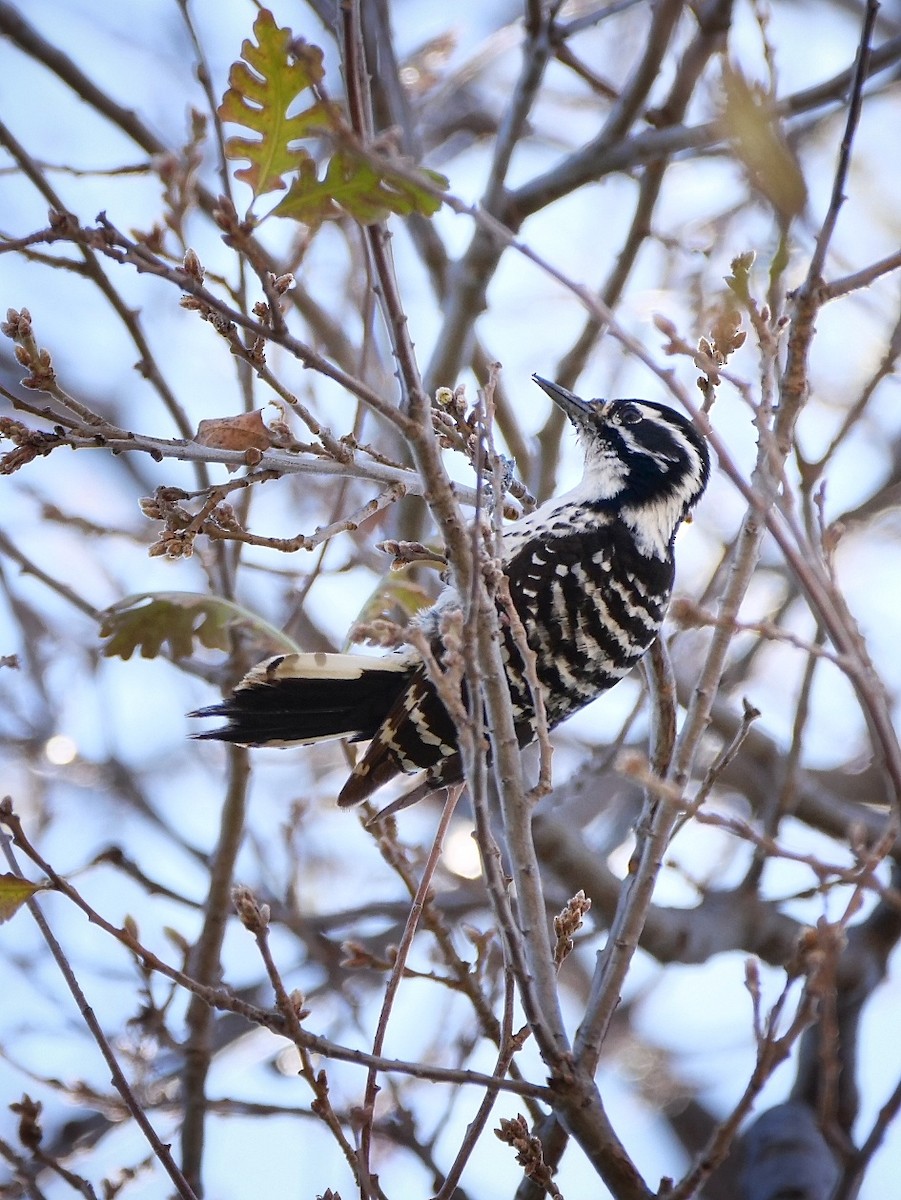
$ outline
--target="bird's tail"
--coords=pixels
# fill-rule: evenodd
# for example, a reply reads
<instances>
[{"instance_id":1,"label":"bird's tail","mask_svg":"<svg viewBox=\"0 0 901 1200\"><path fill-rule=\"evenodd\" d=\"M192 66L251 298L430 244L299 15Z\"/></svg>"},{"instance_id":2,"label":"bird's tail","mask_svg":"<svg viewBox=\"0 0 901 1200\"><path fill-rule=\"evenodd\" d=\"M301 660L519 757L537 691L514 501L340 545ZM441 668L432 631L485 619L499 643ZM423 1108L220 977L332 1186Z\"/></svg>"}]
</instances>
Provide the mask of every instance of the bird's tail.
<instances>
[{"instance_id":1,"label":"bird's tail","mask_svg":"<svg viewBox=\"0 0 901 1200\"><path fill-rule=\"evenodd\" d=\"M371 739L407 683L416 665L402 654L370 659L360 655L320 653L298 653L271 658L254 667L225 701L190 713L190 717L223 717L228 724L193 735L199 739L210 739L252 746L277 746L302 745L340 737L352 740Z\"/></svg>"}]
</instances>

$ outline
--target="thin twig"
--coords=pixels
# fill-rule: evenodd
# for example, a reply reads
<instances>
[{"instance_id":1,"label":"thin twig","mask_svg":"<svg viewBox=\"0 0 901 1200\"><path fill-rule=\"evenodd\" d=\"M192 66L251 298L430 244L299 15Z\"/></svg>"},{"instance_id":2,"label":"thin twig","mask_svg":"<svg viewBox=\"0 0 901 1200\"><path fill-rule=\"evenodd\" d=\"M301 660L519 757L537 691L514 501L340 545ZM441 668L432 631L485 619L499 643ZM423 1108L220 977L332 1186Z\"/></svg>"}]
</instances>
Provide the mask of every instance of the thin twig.
<instances>
[{"instance_id":1,"label":"thin twig","mask_svg":"<svg viewBox=\"0 0 901 1200\"><path fill-rule=\"evenodd\" d=\"M372 1046L372 1054L379 1057L382 1053L390 1016L405 969L411 947L432 883L440 858L445 838L462 790L461 785L448 789L440 820L405 924L404 931L396 952L394 964L387 982ZM366 1081L363 1104L364 1122L361 1131L360 1155L361 1171L369 1178L372 1129L376 1096L378 1089L376 1068L370 1068Z\"/></svg>"},{"instance_id":2,"label":"thin twig","mask_svg":"<svg viewBox=\"0 0 901 1200\"><path fill-rule=\"evenodd\" d=\"M466 1165L477 1146L499 1094L498 1088L488 1088L475 1115L469 1123L454 1160L433 1200L452 1200ZM499 1079L504 1078L513 1060L514 1055L522 1046L528 1034L528 1028L513 1035L513 1010L516 991L514 978L510 969L506 968L504 974L504 1008L500 1049L495 1065L494 1076Z\"/></svg>"},{"instance_id":3,"label":"thin twig","mask_svg":"<svg viewBox=\"0 0 901 1200\"><path fill-rule=\"evenodd\" d=\"M230 909L229 900L236 859L242 843L250 769L247 750L241 747L229 747L229 777L220 820L219 836L210 867L209 882L202 927L191 956L191 973L200 984L213 985L221 976L220 956ZM182 1156L185 1173L200 1192L207 1109L206 1081L213 1053L212 1036L212 1008L195 992L189 1004L186 1020L188 1035L184 1047L184 1115L181 1133Z\"/></svg>"},{"instance_id":4,"label":"thin twig","mask_svg":"<svg viewBox=\"0 0 901 1200\"><path fill-rule=\"evenodd\" d=\"M599 957L575 1043L576 1055L590 1072L595 1070L611 1019L621 999L621 990L641 936L664 855L678 817L678 807L660 801L660 797L649 789L642 812L634 857L634 868L624 882L605 948ZM658 638L649 652L648 677L654 699L653 710L655 714L653 754L655 775L663 780L666 776L675 743L675 683L664 642Z\"/></svg>"}]
</instances>

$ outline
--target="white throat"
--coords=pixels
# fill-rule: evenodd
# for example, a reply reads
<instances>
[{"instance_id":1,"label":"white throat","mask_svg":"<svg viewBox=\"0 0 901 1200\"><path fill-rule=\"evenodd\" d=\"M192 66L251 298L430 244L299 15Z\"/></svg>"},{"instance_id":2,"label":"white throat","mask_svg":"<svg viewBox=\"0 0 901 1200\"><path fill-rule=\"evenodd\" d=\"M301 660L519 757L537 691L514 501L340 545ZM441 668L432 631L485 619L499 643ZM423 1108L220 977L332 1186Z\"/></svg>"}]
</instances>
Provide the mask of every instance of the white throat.
<instances>
[{"instance_id":1,"label":"white throat","mask_svg":"<svg viewBox=\"0 0 901 1200\"><path fill-rule=\"evenodd\" d=\"M599 454L592 455L587 459L581 483L574 490L590 498L601 500L612 499L624 490L628 471L626 463L609 448L605 447Z\"/></svg>"},{"instance_id":2,"label":"white throat","mask_svg":"<svg viewBox=\"0 0 901 1200\"><path fill-rule=\"evenodd\" d=\"M634 534L637 549L645 557L667 558L675 531L683 518L686 505L696 493L696 482L690 474L684 480L682 486L675 489L643 504L625 507L621 510L620 517Z\"/></svg>"}]
</instances>

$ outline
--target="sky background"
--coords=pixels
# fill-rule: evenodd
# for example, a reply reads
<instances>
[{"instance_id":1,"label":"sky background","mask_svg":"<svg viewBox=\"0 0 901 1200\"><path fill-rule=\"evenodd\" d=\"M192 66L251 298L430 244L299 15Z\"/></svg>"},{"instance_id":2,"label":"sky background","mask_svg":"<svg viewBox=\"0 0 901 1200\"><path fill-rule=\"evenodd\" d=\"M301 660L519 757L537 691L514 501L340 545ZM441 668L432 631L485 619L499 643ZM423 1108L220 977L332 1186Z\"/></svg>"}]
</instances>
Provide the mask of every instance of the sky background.
<instances>
[{"instance_id":1,"label":"sky background","mask_svg":"<svg viewBox=\"0 0 901 1200\"><path fill-rule=\"evenodd\" d=\"M6 714L12 737L23 727L41 729L48 748L42 761L10 756L1 789L40 836L42 853L114 921L139 911L144 942L171 957L167 926L193 937L199 914L143 890L107 867L84 869L109 843L140 848L140 862L151 876L202 903L207 875L188 850L214 842L222 782L221 749L188 743L187 710L214 701L210 685L162 660L99 660L96 625L32 578L11 585L53 636L36 635L57 720L42 727L43 695L24 685ZM200 559L172 562L147 555L148 527L134 500L162 483L193 486L188 465L61 452L2 484L1 521L21 548L101 608L142 590L206 590ZM168 0L126 4L31 1L26 17L116 100L134 110L171 146L185 142L190 106L204 106L179 8ZM731 953L699 966L662 968L640 954L624 998L635 1005L635 1027L715 1112L735 1103L754 1059L741 955ZM0 928L0 1137L15 1142L15 1119L5 1107L24 1091L42 1095L49 1129L73 1117L73 1106L38 1081L48 1076L107 1089L107 1076L29 919ZM175 429L134 367L134 349L83 279L5 255L0 258L1 307L27 307L66 387L101 411L114 406L140 431L171 438ZM537 434L549 410L530 373L550 375L585 320L578 299L522 257L508 252L491 286L480 333L499 361L525 435ZM309 1118L214 1121L209 1141L209 1197L275 1193L310 1198L342 1178L340 1156ZM70 92L5 42L0 42L0 113L35 158L93 173L140 162L137 150ZM851 301L823 310L813 363L814 402L800 421L799 438L810 458L823 450L882 354L898 305L898 278L890 276ZM673 167L654 224L697 255L699 279L723 279L735 254L770 243L770 218L754 208L719 219L747 190L734 161L714 156ZM830 266L834 275L853 270L898 248L898 87L865 108ZM235 412L241 404L232 364L211 330L180 308L172 288L120 270L116 286L141 313L169 380L194 422ZM519 66L516 29L496 32L519 7L476 0L445 6L410 0L392 6L399 55L452 28L457 44L442 68L449 74L481 55L480 95L497 114L504 112ZM616 175L570 196L526 223L523 237L567 276L593 287L605 276L631 215L631 181ZM280 887L291 866L284 830L287 802L325 794L340 786L345 761L337 747L310 760L295 752L257 757L252 795L253 830L238 865L242 875ZM848 599L893 697L901 684L896 511L843 542L836 562ZM390 879L358 824L323 800L304 827L303 875L294 881L309 913L332 905L334 847L347 859L346 905L384 898ZM781 96L819 82L850 64L857 18L839 6L779 2L770 16ZM130 959L58 896L42 903L106 1029L123 1030L135 1007L135 971ZM827 519L854 507L888 471L901 422L896 383L889 381L832 467L824 503ZM597 128L597 103L558 65L550 66L546 98L510 172L514 185L553 164ZM302 1107L310 1098L265 1031L239 1039L215 1061L209 1093ZM628 1078L638 1060L617 1055L600 1075L602 1091L638 1164L651 1180L679 1169L677 1143ZM140 175L54 174L54 186L84 222L104 210L121 229L148 229L160 212L159 181ZM804 763L825 769L865 751L865 728L844 677L827 663L816 677ZM901 1045L886 1037L901 1003L897 964L867 1006L861 1043L862 1129L867 1129L901 1073ZM691 333L695 305L685 277L666 279L660 251L649 245L619 312L624 326L659 353L658 311ZM660 902L691 904L697 879L737 883L747 865L747 849L709 828L678 840L678 868L661 876ZM336 539L309 602L312 619L339 645L377 578ZM725 478L716 475L695 521L679 538L679 587L690 592L742 518L743 502ZM805 659L774 646L758 656L749 697L762 711L761 727L785 742ZM191 7L218 95L254 17L250 3L200 1ZM343 237L326 228L311 248L300 278L354 338L359 320L344 298L348 261ZM841 125L838 114L801 151L812 198L788 281L798 282L826 203ZM404 228L396 223L394 243L412 333L423 364L430 359L442 318ZM614 736L638 693L629 682L561 730L555 765L561 778L578 764L584 742ZM254 511L255 528L282 537L322 524L320 494L300 478L283 491L262 489ZM583 384L595 394L664 398L660 383L607 339L593 357ZM290 575L245 570L241 602L278 622L287 591L309 568L250 548L246 560ZM6 171L0 175L0 228L16 237L44 225L46 206L28 182ZM464 201L477 201L484 184L489 148L477 143L457 151L445 145L430 160ZM753 430L739 392L724 386L716 411L717 428L742 467L753 464ZM512 1187L519 1171L487 1138L473 1158L464 1182L474 1198ZM435 994L412 983L403 989L386 1052L414 1057L413 1039ZM346 429L356 406L328 381L296 371L293 385L335 429ZM90 1151L90 1179L146 1153L136 1129L127 1123ZM162 823L118 802L97 763L129 763ZM325 49L327 78L337 79L337 59L319 21L301 4L272 3L276 19ZM224 972L234 987L257 980L260 966L248 934L238 926L225 939ZM901 1169L901 1134L894 1128L865 1183L860 1200L889 1196ZM752 78L765 65L752 7L739 3L730 45ZM123 534L88 554L89 540L43 517L49 501ZM405 1157L388 1155L379 1167L388 1194L427 1195L428 1177ZM747 621L767 616L781 587L769 549L742 612ZM232 258L208 223L197 221L189 236L209 272L231 270ZM276 929L273 940L296 986L315 993L322 980L314 964L296 962L297 944ZM434 221L452 254L464 250L472 222L444 209ZM789 821L781 840L834 862L837 847ZM317 1028L348 1039L346 1011L317 994ZM797 871L780 862L767 873L769 895L790 895L800 886ZM604 26L581 43L584 56L616 71ZM329 1070L335 1092L359 1093L361 1073L336 1063ZM787 1063L766 1086L758 1107L782 1100L793 1076ZM452 1147L476 1100L464 1094L447 1124L446 1145ZM557 486L575 483L580 456L567 435ZM435 824L426 808L405 815L404 833L414 840ZM566 1160L559 1180L564 1196L580 1195L579 1162ZM147 1174L129 1186L128 1197L162 1196L160 1176ZM788 903L790 914L812 922L824 910L820 898ZM622 23L624 60L642 35L638 19ZM362 995L358 1039L365 1046L374 998ZM732 363L736 376L755 379L750 345ZM450 999L429 1020L453 1027L461 1016ZM273 221L261 236L277 250L291 233ZM782 972L763 969L766 994L774 999ZM578 951L580 969L590 973L596 942ZM811 636L809 612L798 606L797 633ZM7 590L0 625L16 625ZM675 369L691 387L696 370L681 360ZM179 854L166 828L176 826L186 845ZM291 364L274 352L272 368L291 374ZM69 1193L58 1181L44 1188L50 1198ZM436 1088L434 1120L441 1119L445 1097ZM217 186L209 155L203 180ZM539 1074L527 1048L524 1069ZM175 1130L157 1118L164 1141Z\"/></svg>"}]
</instances>

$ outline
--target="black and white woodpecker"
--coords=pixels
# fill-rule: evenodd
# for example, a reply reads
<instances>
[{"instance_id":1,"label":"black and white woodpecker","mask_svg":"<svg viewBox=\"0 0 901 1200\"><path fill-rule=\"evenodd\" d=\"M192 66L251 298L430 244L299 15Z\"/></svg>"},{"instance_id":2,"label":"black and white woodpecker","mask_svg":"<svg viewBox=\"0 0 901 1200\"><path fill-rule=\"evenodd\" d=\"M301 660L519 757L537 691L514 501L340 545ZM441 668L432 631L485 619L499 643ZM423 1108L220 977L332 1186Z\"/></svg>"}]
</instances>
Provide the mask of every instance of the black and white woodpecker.
<instances>
[{"instance_id":1,"label":"black and white woodpecker","mask_svg":"<svg viewBox=\"0 0 901 1200\"><path fill-rule=\"evenodd\" d=\"M639 399L583 400L559 385L536 375L532 378L569 417L584 451L584 473L577 486L506 526L502 535L502 561L512 600L536 659L537 677L551 729L612 687L636 665L657 637L673 589L675 532L702 495L710 472L706 443L687 418L663 404ZM370 742L338 795L343 807L361 802L399 774L425 772L420 781L393 809L463 778L454 724L431 682L418 652L410 646L380 658L346 654L300 653L272 657L253 668L226 700L190 715L226 718L227 725L195 736L252 746L304 745L336 738ZM502 623L502 648L519 744L524 747L535 739L535 712L522 661L507 621ZM460 603L452 586L414 620L440 662L442 615Z\"/></svg>"}]
</instances>

